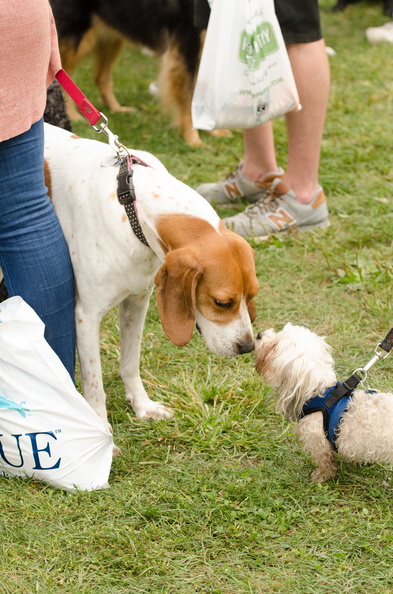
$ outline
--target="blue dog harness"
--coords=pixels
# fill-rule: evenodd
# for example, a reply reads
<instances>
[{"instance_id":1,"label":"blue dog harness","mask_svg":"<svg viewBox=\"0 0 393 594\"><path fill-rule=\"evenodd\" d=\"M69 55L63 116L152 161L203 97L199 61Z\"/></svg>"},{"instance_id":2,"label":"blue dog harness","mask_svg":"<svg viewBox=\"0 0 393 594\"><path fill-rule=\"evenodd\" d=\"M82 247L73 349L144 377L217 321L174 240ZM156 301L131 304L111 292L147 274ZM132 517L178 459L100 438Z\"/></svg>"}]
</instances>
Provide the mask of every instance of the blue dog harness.
<instances>
[{"instance_id":1,"label":"blue dog harness","mask_svg":"<svg viewBox=\"0 0 393 594\"><path fill-rule=\"evenodd\" d=\"M334 397L334 392L343 385L339 382L337 385L329 388L327 390L322 396L318 395L307 401L307 402L303 407L302 412L299 418L300 419L307 415L320 411L323 415L323 426L327 439L336 450L337 429L342 416L346 410L353 393L353 390L346 391L341 397L340 395L338 399Z\"/></svg>"},{"instance_id":2,"label":"blue dog harness","mask_svg":"<svg viewBox=\"0 0 393 594\"><path fill-rule=\"evenodd\" d=\"M299 417L299 420L305 416L320 411L323 415L323 425L324 431L328 440L335 450L337 450L336 443L338 426L342 417L348 406L349 402L352 397L354 390L363 379L355 372L350 378L343 382L338 382L335 386L328 388L322 396L318 395L312 398L306 402ZM375 390L365 390L370 393L375 393Z\"/></svg>"}]
</instances>

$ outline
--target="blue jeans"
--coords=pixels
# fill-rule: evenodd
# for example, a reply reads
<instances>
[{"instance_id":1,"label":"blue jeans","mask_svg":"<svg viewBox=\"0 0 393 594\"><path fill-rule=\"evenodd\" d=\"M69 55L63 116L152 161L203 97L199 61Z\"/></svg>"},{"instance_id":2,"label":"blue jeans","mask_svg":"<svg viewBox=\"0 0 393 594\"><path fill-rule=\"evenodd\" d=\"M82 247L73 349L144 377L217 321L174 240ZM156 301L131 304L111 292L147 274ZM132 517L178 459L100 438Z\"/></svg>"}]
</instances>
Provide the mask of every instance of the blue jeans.
<instances>
[{"instance_id":1,"label":"blue jeans","mask_svg":"<svg viewBox=\"0 0 393 594\"><path fill-rule=\"evenodd\" d=\"M74 380L76 343L75 334L74 303L74 283L72 266L67 245L53 206L48 197L44 179L44 133L43 120L39 120L25 133L0 143L0 262L9 296L20 295L35 311L45 324L45 338L60 358Z\"/></svg>"}]
</instances>

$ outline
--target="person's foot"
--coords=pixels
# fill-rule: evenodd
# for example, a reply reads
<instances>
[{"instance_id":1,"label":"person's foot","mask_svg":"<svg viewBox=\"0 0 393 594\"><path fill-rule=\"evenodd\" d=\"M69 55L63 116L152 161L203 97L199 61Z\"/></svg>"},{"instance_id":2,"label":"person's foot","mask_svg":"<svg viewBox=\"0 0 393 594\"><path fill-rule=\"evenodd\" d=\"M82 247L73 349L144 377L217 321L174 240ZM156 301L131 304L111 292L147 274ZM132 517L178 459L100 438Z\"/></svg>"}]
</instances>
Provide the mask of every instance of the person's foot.
<instances>
[{"instance_id":1,"label":"person's foot","mask_svg":"<svg viewBox=\"0 0 393 594\"><path fill-rule=\"evenodd\" d=\"M325 195L321 186L318 187L310 203L303 204L297 201L295 193L282 178L276 177L271 184L268 196L249 206L242 212L230 217L224 218L223 221L228 228L245 237L255 237L261 239L265 239L273 233L284 233L295 228L304 231L317 227L325 227L329 226L328 212Z\"/></svg>"},{"instance_id":2,"label":"person's foot","mask_svg":"<svg viewBox=\"0 0 393 594\"><path fill-rule=\"evenodd\" d=\"M388 22L383 25L384 26L378 27L367 28L365 33L367 40L371 43L387 42L393 44L393 21L392 22Z\"/></svg>"},{"instance_id":3,"label":"person's foot","mask_svg":"<svg viewBox=\"0 0 393 594\"><path fill-rule=\"evenodd\" d=\"M242 169L243 163L240 163L235 171L231 172L227 177L215 183L204 183L197 187L196 191L202 195L210 203L223 205L243 202L254 203L261 199L267 197L271 184L273 180L282 176L284 172L281 168L276 172L269 172L256 181L251 181L245 178L242 173Z\"/></svg>"}]
</instances>

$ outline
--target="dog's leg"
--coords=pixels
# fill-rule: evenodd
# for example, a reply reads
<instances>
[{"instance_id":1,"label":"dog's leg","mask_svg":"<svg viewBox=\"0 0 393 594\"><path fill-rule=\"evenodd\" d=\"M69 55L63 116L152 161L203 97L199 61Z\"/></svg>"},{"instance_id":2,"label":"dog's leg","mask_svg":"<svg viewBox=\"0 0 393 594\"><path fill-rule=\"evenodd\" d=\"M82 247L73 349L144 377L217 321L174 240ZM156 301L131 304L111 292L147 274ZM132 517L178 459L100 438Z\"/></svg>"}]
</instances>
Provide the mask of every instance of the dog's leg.
<instances>
[{"instance_id":1,"label":"dog's leg","mask_svg":"<svg viewBox=\"0 0 393 594\"><path fill-rule=\"evenodd\" d=\"M312 473L311 478L318 482L323 482L336 476L338 466L333 448L326 437L323 428L323 418L321 412L317 412L303 418L299 423L297 427L297 431L304 450L310 454L313 463L317 466L316 470Z\"/></svg>"},{"instance_id":2,"label":"dog's leg","mask_svg":"<svg viewBox=\"0 0 393 594\"><path fill-rule=\"evenodd\" d=\"M77 302L75 312L78 355L80 364L83 389L83 396L98 415L102 419L104 423L108 424L106 405L106 397L103 386L99 344L100 320L99 315L89 310L84 309L79 301Z\"/></svg>"},{"instance_id":3,"label":"dog's leg","mask_svg":"<svg viewBox=\"0 0 393 594\"><path fill-rule=\"evenodd\" d=\"M181 56L179 48L172 43L162 57L158 81L159 95L165 110L169 112L173 112L176 122L186 142L191 146L197 147L202 145L198 130L193 128L191 113L191 104L193 89L193 82L185 64Z\"/></svg>"},{"instance_id":4,"label":"dog's leg","mask_svg":"<svg viewBox=\"0 0 393 594\"><path fill-rule=\"evenodd\" d=\"M125 45L125 40L123 36L97 20L96 22L97 36L96 43L94 49L94 58L95 62L94 79L100 93L101 99L106 106L111 110L117 112L131 112L136 110L132 107L121 106L114 93L112 76L114 64L121 53Z\"/></svg>"},{"instance_id":5,"label":"dog's leg","mask_svg":"<svg viewBox=\"0 0 393 594\"><path fill-rule=\"evenodd\" d=\"M143 329L151 292L149 291L142 298L139 294L137 297L131 296L125 299L120 305L120 326L121 348L121 358L120 373L126 389L126 398L138 418L149 419L167 419L173 416L172 410L166 407L161 403L152 401L148 396L144 388L139 373L141 342Z\"/></svg>"}]
</instances>

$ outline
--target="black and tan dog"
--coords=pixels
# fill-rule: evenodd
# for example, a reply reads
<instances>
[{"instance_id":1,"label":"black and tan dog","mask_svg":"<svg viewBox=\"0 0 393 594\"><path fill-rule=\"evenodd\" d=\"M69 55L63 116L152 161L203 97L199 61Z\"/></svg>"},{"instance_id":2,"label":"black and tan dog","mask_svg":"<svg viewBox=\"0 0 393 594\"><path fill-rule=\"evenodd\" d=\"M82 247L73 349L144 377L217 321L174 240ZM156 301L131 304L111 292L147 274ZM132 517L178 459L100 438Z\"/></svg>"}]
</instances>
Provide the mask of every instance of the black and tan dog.
<instances>
[{"instance_id":1,"label":"black and tan dog","mask_svg":"<svg viewBox=\"0 0 393 594\"><path fill-rule=\"evenodd\" d=\"M337 2L333 7L333 11L340 12L344 10L347 6L348 5L356 2L356 0L337 0ZM385 15L392 17L393 15L393 0L383 0L383 11Z\"/></svg>"},{"instance_id":2,"label":"black and tan dog","mask_svg":"<svg viewBox=\"0 0 393 594\"><path fill-rule=\"evenodd\" d=\"M93 52L95 64L94 78L104 104L112 111L126 111L132 109L120 105L113 91L112 76L113 67L125 44L129 42L149 48L161 61L158 89L164 107L171 111L184 138L191 145L197 146L201 144L198 132L192 128L191 113L191 101L204 33L193 25L193 0L66 0L50 0L57 27L63 67L71 76L83 58ZM78 114L71 100L68 109L72 119Z\"/></svg>"}]
</instances>

